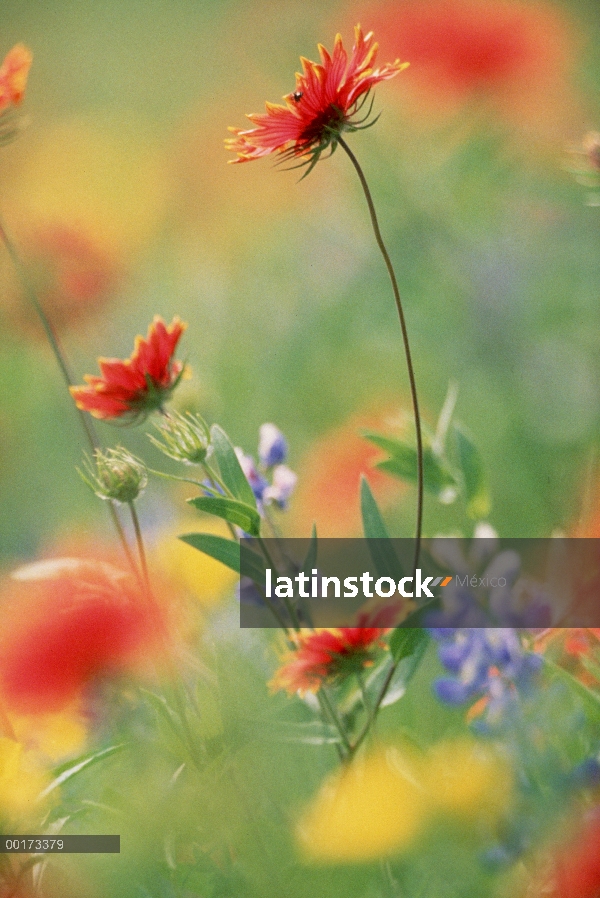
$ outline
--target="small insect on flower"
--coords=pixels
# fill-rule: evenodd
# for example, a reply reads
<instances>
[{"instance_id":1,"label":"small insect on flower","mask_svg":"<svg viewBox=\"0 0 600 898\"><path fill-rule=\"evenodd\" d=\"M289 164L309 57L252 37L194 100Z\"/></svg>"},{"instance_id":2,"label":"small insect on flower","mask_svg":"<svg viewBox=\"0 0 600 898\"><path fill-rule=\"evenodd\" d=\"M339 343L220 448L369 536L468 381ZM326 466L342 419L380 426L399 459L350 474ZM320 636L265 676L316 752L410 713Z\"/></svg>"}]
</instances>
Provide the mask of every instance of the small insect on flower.
<instances>
[{"instance_id":1,"label":"small insect on flower","mask_svg":"<svg viewBox=\"0 0 600 898\"><path fill-rule=\"evenodd\" d=\"M144 418L153 411L160 410L178 384L184 372L184 363L172 360L175 350L186 325L176 316L168 327L160 316L155 316L145 338L137 336L134 351L130 359L99 358L100 376L85 375L87 386L70 387L78 409L87 411L95 417L106 420L119 419L132 423Z\"/></svg>"},{"instance_id":2,"label":"small insect on flower","mask_svg":"<svg viewBox=\"0 0 600 898\"><path fill-rule=\"evenodd\" d=\"M355 43L349 60L340 35L336 36L333 54L319 44L320 64L301 57L303 72L296 74L296 89L284 97L286 105L266 103L266 114L252 114L247 116L256 127L246 130L230 128L235 136L226 141L227 149L237 154L236 163L248 161L278 152L283 159L300 159L300 165L308 165L308 173L326 149L335 150L342 132L358 130L365 125L372 108L360 119L355 118L365 102L372 87L382 81L391 79L409 64L397 61L374 68L378 47L371 32L364 36L360 26L355 27Z\"/></svg>"}]
</instances>

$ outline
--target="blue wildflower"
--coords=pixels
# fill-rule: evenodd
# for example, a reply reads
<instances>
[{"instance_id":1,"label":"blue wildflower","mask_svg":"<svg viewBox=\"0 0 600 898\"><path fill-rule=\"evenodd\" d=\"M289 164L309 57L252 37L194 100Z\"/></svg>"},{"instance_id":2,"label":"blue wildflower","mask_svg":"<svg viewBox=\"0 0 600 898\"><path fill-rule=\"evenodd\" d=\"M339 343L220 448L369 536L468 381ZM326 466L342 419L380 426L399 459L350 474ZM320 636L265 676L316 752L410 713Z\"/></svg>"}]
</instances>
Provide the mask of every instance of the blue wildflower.
<instances>
[{"instance_id":1,"label":"blue wildflower","mask_svg":"<svg viewBox=\"0 0 600 898\"><path fill-rule=\"evenodd\" d=\"M270 468L276 465L280 465L286 460L288 448L287 443L283 434L273 423L264 423L259 429L259 434L258 455L260 463L266 468Z\"/></svg>"}]
</instances>

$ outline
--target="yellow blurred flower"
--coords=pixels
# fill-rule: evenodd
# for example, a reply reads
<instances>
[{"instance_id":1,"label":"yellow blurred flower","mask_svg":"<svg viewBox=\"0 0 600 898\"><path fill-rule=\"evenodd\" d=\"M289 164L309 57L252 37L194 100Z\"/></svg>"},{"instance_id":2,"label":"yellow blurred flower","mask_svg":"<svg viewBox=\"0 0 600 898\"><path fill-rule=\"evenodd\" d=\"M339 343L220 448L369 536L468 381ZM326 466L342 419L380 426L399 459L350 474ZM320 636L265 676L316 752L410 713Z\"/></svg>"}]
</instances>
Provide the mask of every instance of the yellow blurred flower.
<instances>
[{"instance_id":1,"label":"yellow blurred flower","mask_svg":"<svg viewBox=\"0 0 600 898\"><path fill-rule=\"evenodd\" d=\"M224 522L214 519L201 520L197 517L180 522L176 528L163 535L156 544L154 551L154 558L159 569L174 585L196 598L202 605L208 608L218 605L226 595L231 593L237 580L237 575L221 563L207 556L178 539L179 535L195 531L230 537L229 532Z\"/></svg>"},{"instance_id":2,"label":"yellow blurred flower","mask_svg":"<svg viewBox=\"0 0 600 898\"><path fill-rule=\"evenodd\" d=\"M308 859L321 862L368 861L390 855L409 847L422 830L427 817L428 798L419 782L418 765L411 756L389 747L359 759L327 779L304 813L298 825L298 838L303 852Z\"/></svg>"},{"instance_id":3,"label":"yellow blurred flower","mask_svg":"<svg viewBox=\"0 0 600 898\"><path fill-rule=\"evenodd\" d=\"M48 783L48 778L46 774L36 763L32 754L24 750L23 745L16 741L7 737L0 737L0 818L12 821L28 818L38 811L37 800L42 790Z\"/></svg>"},{"instance_id":4,"label":"yellow blurred flower","mask_svg":"<svg viewBox=\"0 0 600 898\"><path fill-rule=\"evenodd\" d=\"M423 784L430 796L431 809L457 815L463 818L479 819L499 816L506 810L512 800L513 777L507 762L489 745L466 738L461 738L442 742L434 746L429 753L423 769Z\"/></svg>"},{"instance_id":5,"label":"yellow blurred flower","mask_svg":"<svg viewBox=\"0 0 600 898\"><path fill-rule=\"evenodd\" d=\"M370 861L406 851L439 815L460 817L462 823L494 820L505 812L512 800L513 778L508 764L492 747L467 738L439 742L421 757L405 748L381 748L329 776L302 815L297 828L297 836L301 849L307 860L325 863L336 863Z\"/></svg>"},{"instance_id":6,"label":"yellow blurred flower","mask_svg":"<svg viewBox=\"0 0 600 898\"><path fill-rule=\"evenodd\" d=\"M26 746L32 748L40 755L52 762L57 762L67 757L78 754L84 751L87 738L87 730L83 717L77 708L73 707L56 713L35 715L22 715L11 717L12 726L17 739Z\"/></svg>"}]
</instances>

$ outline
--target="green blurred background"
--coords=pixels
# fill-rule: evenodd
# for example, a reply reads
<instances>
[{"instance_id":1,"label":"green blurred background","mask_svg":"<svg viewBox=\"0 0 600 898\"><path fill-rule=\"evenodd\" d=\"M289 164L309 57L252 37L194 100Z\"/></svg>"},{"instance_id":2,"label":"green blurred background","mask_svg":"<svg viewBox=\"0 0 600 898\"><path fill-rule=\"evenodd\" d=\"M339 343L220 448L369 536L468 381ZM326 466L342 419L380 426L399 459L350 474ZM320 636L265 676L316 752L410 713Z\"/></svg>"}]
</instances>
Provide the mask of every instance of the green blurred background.
<instances>
[{"instance_id":1,"label":"green blurred background","mask_svg":"<svg viewBox=\"0 0 600 898\"><path fill-rule=\"evenodd\" d=\"M179 402L217 420L246 451L254 451L259 424L275 421L290 438L292 466L329 502L315 458L323 458L343 456L344 425L410 408L399 331L385 270L376 251L359 185L342 152L322 163L303 181L265 161L232 167L222 146L227 128L291 89L300 54L314 59L318 40L331 47L337 29L349 45L356 20L378 29L383 61L407 54L385 23L407 4L335 4L133 0L3 2L3 52L22 40L35 54L24 109L30 125L0 158L0 207L80 379L96 371L97 355L127 356L154 314L179 315L190 324L180 352L192 365L194 379L181 387ZM485 460L493 494L491 521L504 536L537 536L574 528L587 493L593 497L600 402L598 307L600 212L587 204L589 192L567 169L586 163L569 152L589 130L600 127L600 14L594 1L533 5L529 62L537 77L501 74L481 87L476 75L449 91L435 69L415 65L376 91L377 126L350 138L370 181L403 292L424 416L433 425L451 378L459 384L457 415L469 429ZM3 253L0 262L0 556L6 565L108 526L97 502L74 472L83 448L78 422L41 333ZM142 428L127 431L101 426L106 443L122 442L157 464ZM143 508L148 527L172 514L168 493L153 485ZM410 534L415 504L408 491L391 511L397 535ZM301 494L287 526L290 535L306 535L313 510ZM425 528L429 534L463 519L433 503L427 505ZM331 466L330 494L347 489L337 463ZM355 526L333 503L338 536ZM535 15L547 52L536 60ZM392 480L378 486L379 497L397 496ZM492 21L498 3L480 2ZM553 38L543 38L547 18Z\"/></svg>"}]
</instances>

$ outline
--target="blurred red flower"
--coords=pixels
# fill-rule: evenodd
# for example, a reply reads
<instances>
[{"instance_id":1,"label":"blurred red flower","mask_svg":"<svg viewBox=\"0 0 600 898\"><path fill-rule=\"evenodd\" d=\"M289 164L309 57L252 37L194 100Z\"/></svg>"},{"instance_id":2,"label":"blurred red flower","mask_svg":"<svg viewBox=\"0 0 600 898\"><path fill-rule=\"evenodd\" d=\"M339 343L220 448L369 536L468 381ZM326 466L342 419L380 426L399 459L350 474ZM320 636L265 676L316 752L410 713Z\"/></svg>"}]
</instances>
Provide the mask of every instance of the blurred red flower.
<instances>
[{"instance_id":1,"label":"blurred red flower","mask_svg":"<svg viewBox=\"0 0 600 898\"><path fill-rule=\"evenodd\" d=\"M303 74L296 74L296 90L284 96L286 106L266 103L267 114L251 114L247 116L256 127L248 130L230 129L236 136L226 142L227 147L239 157L231 162L245 162L278 152L291 158L308 156L313 165L325 149L335 150L337 139L343 131L354 129L362 123L353 119L372 87L382 81L391 79L407 65L398 61L374 68L378 48L371 31L364 37L360 26L355 27L355 44L349 61L340 34L336 36L333 55L319 44L320 64L301 57Z\"/></svg>"},{"instance_id":2,"label":"blurred red flower","mask_svg":"<svg viewBox=\"0 0 600 898\"><path fill-rule=\"evenodd\" d=\"M0 636L0 692L9 709L26 713L43 713L61 710L79 698L87 685L99 678L138 666L143 649L148 649L154 641L159 623L154 611L125 573L108 563L74 558L59 558L27 565L14 572L3 607L3 624Z\"/></svg>"},{"instance_id":3,"label":"blurred red flower","mask_svg":"<svg viewBox=\"0 0 600 898\"><path fill-rule=\"evenodd\" d=\"M54 326L71 326L99 309L117 282L119 274L117 262L91 234L67 224L58 223L38 228L28 241L27 256L35 272L37 290L41 301L51 317Z\"/></svg>"},{"instance_id":4,"label":"blurred red flower","mask_svg":"<svg viewBox=\"0 0 600 898\"><path fill-rule=\"evenodd\" d=\"M176 316L168 327L160 316L155 316L146 338L136 337L134 352L129 359L99 358L99 365L102 377L85 375L88 386L71 387L71 392L79 409L90 412L94 417L104 419L125 418L136 419L160 408L178 384L184 369L183 363L172 359L179 340L186 327Z\"/></svg>"},{"instance_id":5,"label":"blurred red flower","mask_svg":"<svg viewBox=\"0 0 600 898\"><path fill-rule=\"evenodd\" d=\"M425 108L439 106L445 110L482 93L500 102L504 113L516 115L525 111L532 117L548 115L550 106L564 90L568 59L571 55L571 28L558 9L548 4L507 0L407 0L402 3L381 3L362 10L362 15L380 32L384 53L400 54L411 63L410 83L417 91L420 105L426 99Z\"/></svg>"},{"instance_id":6,"label":"blurred red flower","mask_svg":"<svg viewBox=\"0 0 600 898\"><path fill-rule=\"evenodd\" d=\"M600 807L596 805L584 818L567 842L552 849L552 863L549 872L539 876L537 881L533 882L527 891L527 895L549 898L597 898L600 894Z\"/></svg>"},{"instance_id":7,"label":"blurred red flower","mask_svg":"<svg viewBox=\"0 0 600 898\"><path fill-rule=\"evenodd\" d=\"M0 113L11 105L17 105L22 101L32 60L32 53L22 44L17 44L8 53L0 67Z\"/></svg>"},{"instance_id":8,"label":"blurred red flower","mask_svg":"<svg viewBox=\"0 0 600 898\"><path fill-rule=\"evenodd\" d=\"M271 690L285 690L291 694L297 693L316 692L326 682L331 682L341 675L359 671L372 664L375 651L383 646L382 638L389 630L385 628L364 627L360 628L342 628L305 631L296 636L296 647L286 655L282 664L270 683Z\"/></svg>"}]
</instances>

